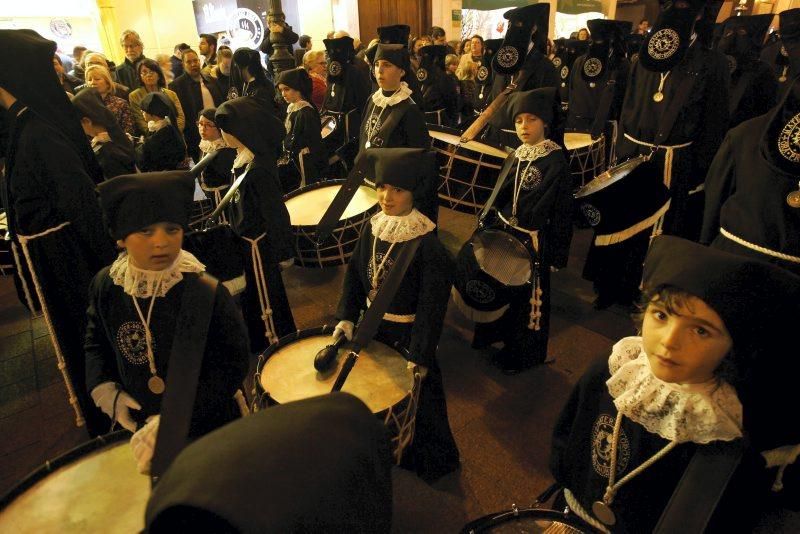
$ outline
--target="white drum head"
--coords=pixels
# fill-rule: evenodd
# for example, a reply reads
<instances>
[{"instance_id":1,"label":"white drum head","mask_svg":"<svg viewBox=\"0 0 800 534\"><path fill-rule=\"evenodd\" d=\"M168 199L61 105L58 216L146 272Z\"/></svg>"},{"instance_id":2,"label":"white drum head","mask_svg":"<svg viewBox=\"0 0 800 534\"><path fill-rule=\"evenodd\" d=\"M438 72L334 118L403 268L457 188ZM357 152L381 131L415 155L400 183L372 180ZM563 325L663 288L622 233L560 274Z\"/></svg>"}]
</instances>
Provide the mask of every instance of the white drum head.
<instances>
[{"instance_id":1,"label":"white drum head","mask_svg":"<svg viewBox=\"0 0 800 534\"><path fill-rule=\"evenodd\" d=\"M429 134L432 138L440 140L451 145L460 145L465 148L470 150L504 159L512 152L510 150L504 151L489 145L476 141L470 141L466 143L460 143L460 138L456 135L444 132L440 132L435 130L429 130Z\"/></svg>"},{"instance_id":2,"label":"white drum head","mask_svg":"<svg viewBox=\"0 0 800 534\"><path fill-rule=\"evenodd\" d=\"M473 251L478 264L484 272L501 283L508 286L519 286L528 282L531 276L531 254L525 245L508 233L497 230L486 230L477 234L473 241Z\"/></svg>"},{"instance_id":3,"label":"white drum head","mask_svg":"<svg viewBox=\"0 0 800 534\"><path fill-rule=\"evenodd\" d=\"M336 184L328 186L316 188L312 190L298 194L285 202L290 215L291 225L296 226L316 226L340 189L341 185ZM356 192L339 220L344 220L364 212L376 205L378 201L376 191L369 187L362 185Z\"/></svg>"},{"instance_id":4,"label":"white drum head","mask_svg":"<svg viewBox=\"0 0 800 534\"><path fill-rule=\"evenodd\" d=\"M584 133L569 132L564 134L564 142L566 149L572 151L590 146L593 142L590 134Z\"/></svg>"}]
</instances>

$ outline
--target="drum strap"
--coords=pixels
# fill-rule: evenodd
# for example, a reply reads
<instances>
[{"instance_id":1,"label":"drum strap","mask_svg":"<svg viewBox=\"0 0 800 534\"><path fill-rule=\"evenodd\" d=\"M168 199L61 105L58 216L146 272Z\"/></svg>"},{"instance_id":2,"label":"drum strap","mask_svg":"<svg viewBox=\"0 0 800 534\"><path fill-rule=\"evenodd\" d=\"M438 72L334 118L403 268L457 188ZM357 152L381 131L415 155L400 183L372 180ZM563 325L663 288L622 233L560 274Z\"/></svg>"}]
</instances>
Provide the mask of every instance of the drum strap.
<instances>
[{"instance_id":1,"label":"drum strap","mask_svg":"<svg viewBox=\"0 0 800 534\"><path fill-rule=\"evenodd\" d=\"M679 532L699 533L704 532L722 495L739 464L743 455L744 447L743 439L727 442L715 442L698 448L692 458L659 520L653 532L660 534Z\"/></svg>"},{"instance_id":2,"label":"drum strap","mask_svg":"<svg viewBox=\"0 0 800 534\"><path fill-rule=\"evenodd\" d=\"M161 407L161 417L151 467L154 484L186 445L196 394L202 359L204 354L218 281L209 275L201 274L198 278L184 278L185 287L180 310L178 315L170 357L166 388Z\"/></svg>"},{"instance_id":3,"label":"drum strap","mask_svg":"<svg viewBox=\"0 0 800 534\"><path fill-rule=\"evenodd\" d=\"M478 220L480 221L484 220L493 206L501 189L504 185L510 172L516 157L513 153L507 157L502 167L496 183L489 198L484 206L484 207L479 215Z\"/></svg>"}]
</instances>

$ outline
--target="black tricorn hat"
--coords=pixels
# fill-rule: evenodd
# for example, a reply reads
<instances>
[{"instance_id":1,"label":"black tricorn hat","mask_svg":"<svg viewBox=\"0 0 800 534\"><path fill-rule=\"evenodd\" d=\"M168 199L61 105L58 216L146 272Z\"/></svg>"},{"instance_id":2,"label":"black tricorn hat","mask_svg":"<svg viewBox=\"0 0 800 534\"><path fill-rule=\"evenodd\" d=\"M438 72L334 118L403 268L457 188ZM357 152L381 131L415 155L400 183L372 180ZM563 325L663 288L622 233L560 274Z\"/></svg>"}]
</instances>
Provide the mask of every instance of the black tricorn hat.
<instances>
[{"instance_id":1,"label":"black tricorn hat","mask_svg":"<svg viewBox=\"0 0 800 534\"><path fill-rule=\"evenodd\" d=\"M448 53L448 47L445 45L427 45L420 48L419 52L420 60L420 68L424 68L429 70L433 68L438 68L444 71L445 69L445 60Z\"/></svg>"},{"instance_id":2,"label":"black tricorn hat","mask_svg":"<svg viewBox=\"0 0 800 534\"><path fill-rule=\"evenodd\" d=\"M502 45L495 55L493 62L493 69L502 74L512 74L518 71L526 57L529 43L533 41L541 53L546 45L549 23L550 3L540 3L509 10L503 15L509 22L507 31Z\"/></svg>"},{"instance_id":3,"label":"black tricorn hat","mask_svg":"<svg viewBox=\"0 0 800 534\"><path fill-rule=\"evenodd\" d=\"M505 119L506 123L503 127L513 126L516 116L522 113L529 113L534 115L541 119L546 125L550 125L554 115L554 105L556 102L556 88L550 87L545 87L522 92L516 91L511 94L506 105L507 111Z\"/></svg>"},{"instance_id":4,"label":"black tricorn hat","mask_svg":"<svg viewBox=\"0 0 800 534\"><path fill-rule=\"evenodd\" d=\"M157 92L153 93L148 93L142 100L140 105L142 110L153 115L160 117L170 117L172 121L176 120L177 114L177 110L171 99L161 92Z\"/></svg>"},{"instance_id":5,"label":"black tricorn hat","mask_svg":"<svg viewBox=\"0 0 800 534\"><path fill-rule=\"evenodd\" d=\"M304 99L309 102L311 97L312 89L312 81L307 71L303 68L296 68L283 71L279 74L275 82L276 89L280 83L300 92Z\"/></svg>"},{"instance_id":6,"label":"black tricorn hat","mask_svg":"<svg viewBox=\"0 0 800 534\"><path fill-rule=\"evenodd\" d=\"M401 25L380 26L377 30L379 42L385 44L401 44L408 48L410 32L410 26L401 24Z\"/></svg>"}]
</instances>

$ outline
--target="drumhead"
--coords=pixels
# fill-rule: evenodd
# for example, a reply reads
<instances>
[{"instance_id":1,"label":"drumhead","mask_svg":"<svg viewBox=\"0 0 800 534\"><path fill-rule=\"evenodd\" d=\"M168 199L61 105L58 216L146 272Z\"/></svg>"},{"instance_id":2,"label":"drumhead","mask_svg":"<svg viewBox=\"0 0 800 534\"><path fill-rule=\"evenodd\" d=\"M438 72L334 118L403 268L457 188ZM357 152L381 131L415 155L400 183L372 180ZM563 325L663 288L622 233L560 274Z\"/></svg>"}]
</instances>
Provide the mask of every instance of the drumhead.
<instances>
[{"instance_id":1,"label":"drumhead","mask_svg":"<svg viewBox=\"0 0 800 534\"><path fill-rule=\"evenodd\" d=\"M639 155L626 161L607 170L579 189L575 194L575 198L582 198L595 193L621 180L629 174L640 165L649 159L644 156Z\"/></svg>"},{"instance_id":2,"label":"drumhead","mask_svg":"<svg viewBox=\"0 0 800 534\"><path fill-rule=\"evenodd\" d=\"M267 359L260 371L260 386L276 402L280 404L329 393L344 362L347 348L340 350L335 370L324 375L317 372L313 365L316 354L323 348L332 343L331 332L321 329L311 329L287 336L265 352ZM356 396L364 402L373 413L379 413L397 404L407 397L413 386L413 377L403 354L384 344L374 340L360 352L360 356L341 390Z\"/></svg>"},{"instance_id":3,"label":"drumhead","mask_svg":"<svg viewBox=\"0 0 800 534\"><path fill-rule=\"evenodd\" d=\"M337 127L337 119L333 116L327 115L321 119L321 136L323 140L330 135Z\"/></svg>"},{"instance_id":4,"label":"drumhead","mask_svg":"<svg viewBox=\"0 0 800 534\"><path fill-rule=\"evenodd\" d=\"M566 515L558 511L534 508L529 508L490 514L469 523L463 528L462 533L482 533L511 534L526 533L535 534L539 533L556 534L581 534L590 532L583 523L573 516Z\"/></svg>"},{"instance_id":5,"label":"drumhead","mask_svg":"<svg viewBox=\"0 0 800 534\"><path fill-rule=\"evenodd\" d=\"M589 146L593 144L593 141L590 134L586 133L570 132L564 133L564 144L567 149L571 151Z\"/></svg>"},{"instance_id":6,"label":"drumhead","mask_svg":"<svg viewBox=\"0 0 800 534\"><path fill-rule=\"evenodd\" d=\"M437 139L451 145L459 145L468 149L471 150L504 159L510 154L511 150L505 151L487 144L476 141L471 141L461 144L459 135L435 130L429 130L429 133L432 138Z\"/></svg>"},{"instance_id":7,"label":"drumhead","mask_svg":"<svg viewBox=\"0 0 800 534\"><path fill-rule=\"evenodd\" d=\"M131 433L123 431L108 436L97 438L67 453L39 469L23 481L0 504L0 532L25 532L85 533L90 532L140 532L144 527L144 513L150 493L150 477L139 474L128 441Z\"/></svg>"},{"instance_id":8,"label":"drumhead","mask_svg":"<svg viewBox=\"0 0 800 534\"><path fill-rule=\"evenodd\" d=\"M285 197L285 203L290 215L291 226L316 226L340 189L344 181L337 181L338 183L329 182L307 186L296 191ZM377 191L365 185L361 185L356 192L339 220L345 220L351 217L365 212L378 204Z\"/></svg>"},{"instance_id":9,"label":"drumhead","mask_svg":"<svg viewBox=\"0 0 800 534\"><path fill-rule=\"evenodd\" d=\"M512 235L504 231L495 229L489 229L477 233L473 239L473 252L479 265L484 272L502 284L509 286L519 286L529 282L531 275L531 252L525 245Z\"/></svg>"}]
</instances>

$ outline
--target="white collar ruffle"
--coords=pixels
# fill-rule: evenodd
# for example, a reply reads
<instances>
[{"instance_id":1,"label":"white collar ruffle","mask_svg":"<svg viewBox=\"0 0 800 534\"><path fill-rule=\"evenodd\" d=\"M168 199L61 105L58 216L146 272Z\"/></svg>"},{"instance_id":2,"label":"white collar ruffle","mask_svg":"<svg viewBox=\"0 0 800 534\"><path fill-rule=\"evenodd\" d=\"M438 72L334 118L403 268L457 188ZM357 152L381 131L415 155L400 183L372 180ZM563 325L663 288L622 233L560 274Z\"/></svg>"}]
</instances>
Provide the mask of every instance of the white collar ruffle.
<instances>
[{"instance_id":1,"label":"white collar ruffle","mask_svg":"<svg viewBox=\"0 0 800 534\"><path fill-rule=\"evenodd\" d=\"M164 118L157 121L148 121L147 126L149 132L155 132L160 130L170 124L170 119L167 117Z\"/></svg>"},{"instance_id":2,"label":"white collar ruffle","mask_svg":"<svg viewBox=\"0 0 800 534\"><path fill-rule=\"evenodd\" d=\"M556 150L560 150L561 148L558 144L548 139L544 139L544 140L534 145L524 143L515 150L515 157L521 161L534 161L548 155Z\"/></svg>"},{"instance_id":3,"label":"white collar ruffle","mask_svg":"<svg viewBox=\"0 0 800 534\"><path fill-rule=\"evenodd\" d=\"M140 298L148 298L154 296L164 297L170 289L183 280L183 272L190 272L200 273L207 269L194 255L182 249L174 263L162 271L153 271L141 269L135 266L130 262L130 258L126 251L121 252L110 268L109 274L114 284L120 286L126 294Z\"/></svg>"},{"instance_id":4,"label":"white collar ruffle","mask_svg":"<svg viewBox=\"0 0 800 534\"><path fill-rule=\"evenodd\" d=\"M402 216L393 216L387 215L381 211L372 216L371 223L372 235L376 238L391 243L396 243L408 241L417 237L431 232L437 225L415 208L409 214Z\"/></svg>"},{"instance_id":5,"label":"white collar ruffle","mask_svg":"<svg viewBox=\"0 0 800 534\"><path fill-rule=\"evenodd\" d=\"M372 94L372 100L376 107L385 108L389 106L395 105L406 99L410 98L412 91L406 82L401 82L399 89L389 96L385 96L380 88Z\"/></svg>"},{"instance_id":6,"label":"white collar ruffle","mask_svg":"<svg viewBox=\"0 0 800 534\"><path fill-rule=\"evenodd\" d=\"M232 166L232 170L242 167L252 162L255 156L254 153L245 147L237 149L237 155L234 161Z\"/></svg>"},{"instance_id":7,"label":"white collar ruffle","mask_svg":"<svg viewBox=\"0 0 800 534\"><path fill-rule=\"evenodd\" d=\"M726 382L713 379L703 384L680 384L664 382L653 374L647 354L643 350L641 336L623 338L614 345L609 361L611 376L606 384L618 411L651 432L671 441L700 443L705 444L716 440L729 441L742 437L742 406L734 388Z\"/></svg>"},{"instance_id":8,"label":"white collar ruffle","mask_svg":"<svg viewBox=\"0 0 800 534\"><path fill-rule=\"evenodd\" d=\"M298 102L292 103L287 106L287 116L284 122L285 127L287 132L291 131L291 126L290 115L295 112L311 105L305 100L299 100Z\"/></svg>"},{"instance_id":9,"label":"white collar ruffle","mask_svg":"<svg viewBox=\"0 0 800 534\"><path fill-rule=\"evenodd\" d=\"M201 140L199 143L199 149L205 154L218 150L225 148L227 148L227 145L222 137L212 141L206 140Z\"/></svg>"}]
</instances>

